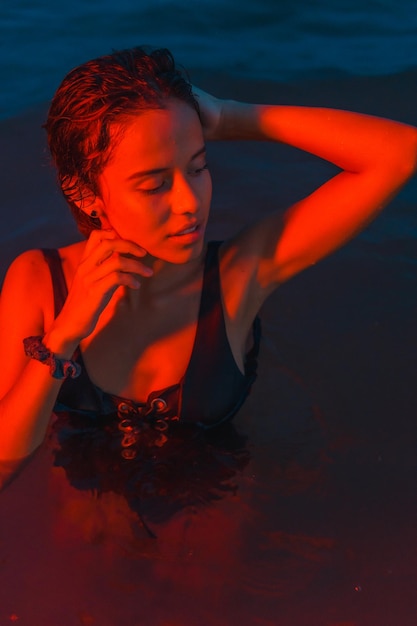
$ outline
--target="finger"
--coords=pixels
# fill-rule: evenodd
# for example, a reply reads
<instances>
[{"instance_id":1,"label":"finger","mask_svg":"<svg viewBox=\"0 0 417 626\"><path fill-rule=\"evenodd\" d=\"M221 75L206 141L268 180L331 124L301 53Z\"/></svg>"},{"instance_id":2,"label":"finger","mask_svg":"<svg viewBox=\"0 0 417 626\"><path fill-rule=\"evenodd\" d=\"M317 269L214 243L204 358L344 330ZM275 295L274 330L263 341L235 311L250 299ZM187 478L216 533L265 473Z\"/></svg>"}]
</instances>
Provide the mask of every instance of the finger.
<instances>
[{"instance_id":1,"label":"finger","mask_svg":"<svg viewBox=\"0 0 417 626\"><path fill-rule=\"evenodd\" d=\"M110 241L114 241L118 242L117 245L125 245L126 247L126 252L132 254L136 256L144 256L148 254L147 250L138 244L128 239L120 237L115 230L110 229L104 232L109 236ZM106 241L103 237L101 241Z\"/></svg>"},{"instance_id":2,"label":"finger","mask_svg":"<svg viewBox=\"0 0 417 626\"><path fill-rule=\"evenodd\" d=\"M91 280L95 281L99 281L112 274L129 274L136 280L142 277L150 277L153 273L152 269L136 258L132 257L127 257L117 252L115 252L105 260L99 260L91 273ZM123 276L123 282L126 277Z\"/></svg>"},{"instance_id":3,"label":"finger","mask_svg":"<svg viewBox=\"0 0 417 626\"><path fill-rule=\"evenodd\" d=\"M144 257L148 252L143 248L135 243L130 241L114 237L112 233L105 233L105 231L100 231L104 235L100 238L96 237L86 245L83 256L81 260L83 262L89 261L91 265L99 265L108 259L113 253L117 253L137 257Z\"/></svg>"},{"instance_id":4,"label":"finger","mask_svg":"<svg viewBox=\"0 0 417 626\"><path fill-rule=\"evenodd\" d=\"M91 260L98 266L103 264L113 256L113 260L116 264L120 263L124 263L126 259L132 259L136 261L144 256L141 250L138 251L137 249L129 245L125 245L125 243L119 244L118 242L110 245L103 245L94 252L91 256Z\"/></svg>"},{"instance_id":5,"label":"finger","mask_svg":"<svg viewBox=\"0 0 417 626\"><path fill-rule=\"evenodd\" d=\"M148 266L136 258L132 257L126 257L118 253L114 253L103 265L102 269L103 273L120 272L135 274L139 276L149 277L153 275L153 270Z\"/></svg>"},{"instance_id":6,"label":"finger","mask_svg":"<svg viewBox=\"0 0 417 626\"><path fill-rule=\"evenodd\" d=\"M119 287L124 286L135 290L140 288L141 284L136 274L119 271L112 271L114 272L104 274L100 276L96 276L94 281L91 283L90 288L91 299L97 298L101 301L101 305L106 304L110 299L112 295Z\"/></svg>"},{"instance_id":7,"label":"finger","mask_svg":"<svg viewBox=\"0 0 417 626\"><path fill-rule=\"evenodd\" d=\"M91 231L91 232L87 240L83 256L86 256L94 249L104 240L113 240L117 238L116 232L111 229L95 229Z\"/></svg>"},{"instance_id":8,"label":"finger","mask_svg":"<svg viewBox=\"0 0 417 626\"><path fill-rule=\"evenodd\" d=\"M89 253L100 245L110 242L118 241L127 243L129 247L133 247L134 251L137 256L143 256L148 253L144 248L136 243L124 238L120 237L114 229L94 229L91 233L87 241L85 252Z\"/></svg>"}]
</instances>

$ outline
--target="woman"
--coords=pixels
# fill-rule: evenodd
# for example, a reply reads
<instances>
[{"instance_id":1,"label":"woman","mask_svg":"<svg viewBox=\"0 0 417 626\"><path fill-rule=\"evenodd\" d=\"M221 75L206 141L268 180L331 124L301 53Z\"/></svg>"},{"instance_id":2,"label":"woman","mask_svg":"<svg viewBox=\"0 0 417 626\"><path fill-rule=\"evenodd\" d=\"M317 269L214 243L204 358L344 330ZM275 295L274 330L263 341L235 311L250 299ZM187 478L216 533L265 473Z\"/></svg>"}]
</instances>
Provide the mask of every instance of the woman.
<instances>
[{"instance_id":1,"label":"woman","mask_svg":"<svg viewBox=\"0 0 417 626\"><path fill-rule=\"evenodd\" d=\"M0 389L0 460L16 460L28 457L43 441L52 412L64 409L118 415L128 458L136 419L149 422L165 439L164 430L174 421L211 426L231 417L241 405L255 377L259 331L256 317L263 302L279 285L342 245L364 227L416 171L417 129L400 123L343 111L303 107L254 105L220 100L188 85L167 50L146 51L138 47L93 60L72 71L63 81L52 102L46 127L62 190L86 239L56 251L31 250L18 257L9 269L3 286L0 314L0 332L4 358ZM268 139L291 145L334 163L342 171L283 214L275 212L222 243L206 245L204 235L210 209L211 181L206 160L206 140Z\"/></svg>"}]
</instances>

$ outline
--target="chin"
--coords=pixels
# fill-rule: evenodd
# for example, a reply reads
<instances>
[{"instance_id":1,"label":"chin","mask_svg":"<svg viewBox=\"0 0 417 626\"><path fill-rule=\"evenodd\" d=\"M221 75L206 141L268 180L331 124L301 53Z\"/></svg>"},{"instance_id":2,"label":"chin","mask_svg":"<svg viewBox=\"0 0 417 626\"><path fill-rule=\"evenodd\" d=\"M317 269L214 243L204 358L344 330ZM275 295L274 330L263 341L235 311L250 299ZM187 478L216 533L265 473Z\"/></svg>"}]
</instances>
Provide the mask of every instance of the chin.
<instances>
[{"instance_id":1,"label":"chin","mask_svg":"<svg viewBox=\"0 0 417 626\"><path fill-rule=\"evenodd\" d=\"M166 247L164 251L161 246L159 254L154 254L155 258L158 258L163 261L176 265L181 265L198 259L203 253L205 246L205 242L202 236L199 241L188 244L189 243L180 243L180 242L170 246L168 250Z\"/></svg>"},{"instance_id":2,"label":"chin","mask_svg":"<svg viewBox=\"0 0 417 626\"><path fill-rule=\"evenodd\" d=\"M170 263L178 265L182 265L190 262L198 260L202 255L205 247L203 242L197 246L193 246L187 249L186 248L179 252L175 255L171 255L171 257L169 260Z\"/></svg>"}]
</instances>

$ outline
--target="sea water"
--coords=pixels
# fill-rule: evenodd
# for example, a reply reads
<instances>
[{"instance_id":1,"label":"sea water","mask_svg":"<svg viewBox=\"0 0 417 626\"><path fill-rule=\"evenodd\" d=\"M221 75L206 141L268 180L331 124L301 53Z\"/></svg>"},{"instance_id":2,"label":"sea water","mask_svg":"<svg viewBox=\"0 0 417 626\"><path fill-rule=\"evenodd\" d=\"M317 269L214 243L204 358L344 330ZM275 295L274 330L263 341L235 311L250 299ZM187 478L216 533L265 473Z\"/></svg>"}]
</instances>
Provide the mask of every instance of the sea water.
<instances>
[{"instance_id":1,"label":"sea water","mask_svg":"<svg viewBox=\"0 0 417 626\"><path fill-rule=\"evenodd\" d=\"M144 44L169 47L181 63L189 68L219 71L235 76L277 80L290 80L306 76L351 74L360 75L390 74L417 66L417 0L239 0L87 0L74 0L64 3L47 0L3 0L0 7L0 62L2 87L0 97L0 117L9 117L38 103L49 100L63 76L74 66L88 59L108 52L112 49Z\"/></svg>"}]
</instances>

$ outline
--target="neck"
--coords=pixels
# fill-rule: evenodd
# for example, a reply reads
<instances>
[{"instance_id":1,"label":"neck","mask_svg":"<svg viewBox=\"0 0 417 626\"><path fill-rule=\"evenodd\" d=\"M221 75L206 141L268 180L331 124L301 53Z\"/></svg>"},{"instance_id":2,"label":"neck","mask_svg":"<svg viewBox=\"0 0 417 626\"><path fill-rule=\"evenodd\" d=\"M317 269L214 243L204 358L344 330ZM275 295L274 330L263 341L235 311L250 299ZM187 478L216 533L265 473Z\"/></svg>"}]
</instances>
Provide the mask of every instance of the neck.
<instances>
[{"instance_id":1,"label":"neck","mask_svg":"<svg viewBox=\"0 0 417 626\"><path fill-rule=\"evenodd\" d=\"M137 291L129 288L123 288L123 293L122 297L128 306L135 308L144 304L151 304L162 298L167 297L175 293L179 293L188 286L194 283L196 278L200 275L205 256L205 247L198 257L182 264L174 264L149 255L144 258L143 262L154 271L151 277L140 277L141 286Z\"/></svg>"}]
</instances>

